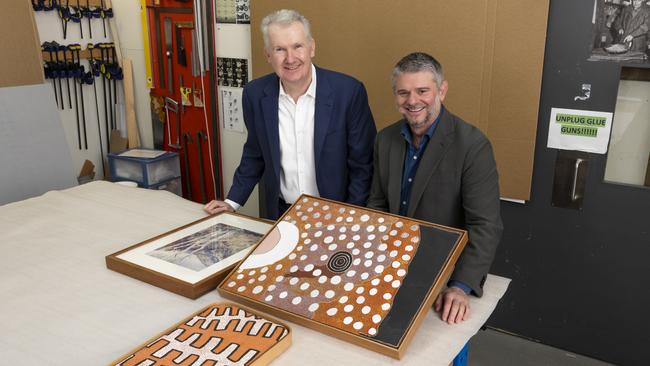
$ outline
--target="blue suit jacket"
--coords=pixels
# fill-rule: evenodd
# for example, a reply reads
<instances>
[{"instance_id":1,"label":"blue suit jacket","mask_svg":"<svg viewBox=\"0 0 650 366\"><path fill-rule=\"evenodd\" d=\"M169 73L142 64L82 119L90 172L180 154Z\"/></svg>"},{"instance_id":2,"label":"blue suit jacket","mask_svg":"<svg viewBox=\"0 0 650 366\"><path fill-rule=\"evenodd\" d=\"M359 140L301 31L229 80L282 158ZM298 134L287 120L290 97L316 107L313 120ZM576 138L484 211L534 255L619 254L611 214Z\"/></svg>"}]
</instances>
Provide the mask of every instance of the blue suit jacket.
<instances>
[{"instance_id":1,"label":"blue suit jacket","mask_svg":"<svg viewBox=\"0 0 650 366\"><path fill-rule=\"evenodd\" d=\"M317 82L314 123L314 143L317 185L321 197L364 206L369 194L372 177L373 146L376 133L376 128L368 103L367 93L362 83L350 76L316 67ZM279 77L275 74L270 74L249 82L244 88L242 102L244 120L249 134L244 146L240 164L235 173L232 186L226 198L241 204L245 203L257 183L262 179L263 195L266 202L260 204L260 216L276 220L280 214L278 204L280 193L280 155L278 107L279 89Z\"/></svg>"}]
</instances>

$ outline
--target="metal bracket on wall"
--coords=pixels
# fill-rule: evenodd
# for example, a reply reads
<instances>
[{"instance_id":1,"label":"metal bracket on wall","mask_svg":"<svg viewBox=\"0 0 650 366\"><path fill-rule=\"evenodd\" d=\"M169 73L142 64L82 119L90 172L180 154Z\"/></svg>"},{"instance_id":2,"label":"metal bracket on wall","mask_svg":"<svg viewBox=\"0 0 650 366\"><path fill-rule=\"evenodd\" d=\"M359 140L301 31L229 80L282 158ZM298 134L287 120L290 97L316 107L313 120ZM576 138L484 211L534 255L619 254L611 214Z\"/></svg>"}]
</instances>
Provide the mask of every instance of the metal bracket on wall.
<instances>
[{"instance_id":1,"label":"metal bracket on wall","mask_svg":"<svg viewBox=\"0 0 650 366\"><path fill-rule=\"evenodd\" d=\"M553 184L552 205L558 207L582 210L589 162L589 154L582 152L560 150L556 158L554 180Z\"/></svg>"}]
</instances>

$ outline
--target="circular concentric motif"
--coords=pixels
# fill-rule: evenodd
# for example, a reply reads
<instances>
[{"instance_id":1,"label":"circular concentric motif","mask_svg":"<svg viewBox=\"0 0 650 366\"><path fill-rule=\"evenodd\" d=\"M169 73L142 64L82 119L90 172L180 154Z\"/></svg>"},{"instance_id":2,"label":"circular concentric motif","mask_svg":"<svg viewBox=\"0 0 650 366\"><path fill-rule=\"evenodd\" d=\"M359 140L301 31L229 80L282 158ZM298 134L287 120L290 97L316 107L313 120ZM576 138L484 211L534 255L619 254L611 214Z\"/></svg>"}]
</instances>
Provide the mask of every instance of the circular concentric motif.
<instances>
[{"instance_id":1,"label":"circular concentric motif","mask_svg":"<svg viewBox=\"0 0 650 366\"><path fill-rule=\"evenodd\" d=\"M345 271L351 266L352 262L352 256L349 252L339 251L332 255L327 265L329 270L335 273L340 273Z\"/></svg>"}]
</instances>

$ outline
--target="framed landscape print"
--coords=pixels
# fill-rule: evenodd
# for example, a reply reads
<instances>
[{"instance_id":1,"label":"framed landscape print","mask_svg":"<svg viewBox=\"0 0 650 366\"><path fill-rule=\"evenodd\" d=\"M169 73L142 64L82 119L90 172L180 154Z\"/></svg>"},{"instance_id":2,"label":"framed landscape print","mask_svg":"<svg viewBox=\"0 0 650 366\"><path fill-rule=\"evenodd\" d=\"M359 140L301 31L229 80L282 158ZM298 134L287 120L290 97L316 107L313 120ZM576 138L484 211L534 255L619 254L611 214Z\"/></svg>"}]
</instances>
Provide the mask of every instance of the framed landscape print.
<instances>
[{"instance_id":1,"label":"framed landscape print","mask_svg":"<svg viewBox=\"0 0 650 366\"><path fill-rule=\"evenodd\" d=\"M233 213L222 213L215 216L207 217L127 248L106 257L106 263L108 268L187 297L194 299L215 288L220 281L233 266L247 255L250 250L273 225L265 221Z\"/></svg>"},{"instance_id":2,"label":"framed landscape print","mask_svg":"<svg viewBox=\"0 0 650 366\"><path fill-rule=\"evenodd\" d=\"M448 279L468 239L465 231L319 198L303 195L278 221L257 246L217 287L221 295L282 318L287 319L395 358L401 357L423 317Z\"/></svg>"},{"instance_id":3,"label":"framed landscape print","mask_svg":"<svg viewBox=\"0 0 650 366\"><path fill-rule=\"evenodd\" d=\"M261 317L250 310L237 305L225 303L218 303L210 305L143 344L111 364L118 366L167 365L221 365L262 366L268 364L291 345L291 332L289 327L275 320Z\"/></svg>"}]
</instances>

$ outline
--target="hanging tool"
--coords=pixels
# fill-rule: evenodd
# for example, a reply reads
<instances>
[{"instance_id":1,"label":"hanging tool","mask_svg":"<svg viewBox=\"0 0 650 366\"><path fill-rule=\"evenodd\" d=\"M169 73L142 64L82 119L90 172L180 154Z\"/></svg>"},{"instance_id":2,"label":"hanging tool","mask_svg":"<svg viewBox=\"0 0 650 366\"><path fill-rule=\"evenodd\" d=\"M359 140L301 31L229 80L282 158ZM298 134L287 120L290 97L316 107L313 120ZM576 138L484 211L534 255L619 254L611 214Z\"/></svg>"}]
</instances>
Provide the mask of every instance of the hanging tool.
<instances>
[{"instance_id":1,"label":"hanging tool","mask_svg":"<svg viewBox=\"0 0 650 366\"><path fill-rule=\"evenodd\" d=\"M200 77L201 75L199 56L199 51L195 51L199 48L197 38L198 38L196 30L192 30L191 36L192 46L191 57L190 57L192 65L192 76L196 77Z\"/></svg>"},{"instance_id":2,"label":"hanging tool","mask_svg":"<svg viewBox=\"0 0 650 366\"><path fill-rule=\"evenodd\" d=\"M108 106L109 119L111 130L115 130L113 111L113 97L111 85L111 75L108 69L111 63L110 58L110 44L106 43L102 43L101 46L105 53L105 60L103 64L103 74L107 82Z\"/></svg>"},{"instance_id":3,"label":"hanging tool","mask_svg":"<svg viewBox=\"0 0 650 366\"><path fill-rule=\"evenodd\" d=\"M63 33L63 39L66 39L67 33L67 27L68 23L71 19L71 15L69 7L69 0L66 0L66 5L62 7L62 4L59 4L58 8L58 12L61 22Z\"/></svg>"},{"instance_id":4,"label":"hanging tool","mask_svg":"<svg viewBox=\"0 0 650 366\"><path fill-rule=\"evenodd\" d=\"M186 51L184 46L184 42L182 32L182 28L179 23L176 23L175 28L176 41L177 59L178 64L187 67Z\"/></svg>"},{"instance_id":5,"label":"hanging tool","mask_svg":"<svg viewBox=\"0 0 650 366\"><path fill-rule=\"evenodd\" d=\"M94 97L96 109L97 123L99 141L100 153L100 157L102 165L102 173L105 177L106 173L104 162L104 156L102 139L101 128L100 116L97 96L96 83L96 77L100 75L99 67L94 57L93 50L94 52L94 46L91 42L87 45L90 55L90 67L91 81L93 85ZM107 150L109 141L108 140L108 130L107 133Z\"/></svg>"},{"instance_id":6,"label":"hanging tool","mask_svg":"<svg viewBox=\"0 0 650 366\"><path fill-rule=\"evenodd\" d=\"M181 149L180 142L181 127L180 122L181 124L181 118L179 108L179 103L169 97L165 97L165 104L167 124L168 136L168 146L175 149ZM170 111L176 113L176 143L174 144L171 143L171 130L170 123L169 118L170 120L169 113Z\"/></svg>"},{"instance_id":7,"label":"hanging tool","mask_svg":"<svg viewBox=\"0 0 650 366\"><path fill-rule=\"evenodd\" d=\"M74 16L73 21L77 22L78 21L79 22L80 34L80 38L84 38L83 33L82 19L83 15L82 14L80 5L79 0L77 0L76 5L75 18Z\"/></svg>"},{"instance_id":8,"label":"hanging tool","mask_svg":"<svg viewBox=\"0 0 650 366\"><path fill-rule=\"evenodd\" d=\"M203 47L202 58L201 57L203 71L210 71L210 62L208 62L209 54L209 43L208 31L209 25L207 11L208 13L207 0L194 0L200 2L202 9L201 15L200 19L202 28L201 33L202 37L202 41L201 43Z\"/></svg>"},{"instance_id":9,"label":"hanging tool","mask_svg":"<svg viewBox=\"0 0 650 366\"><path fill-rule=\"evenodd\" d=\"M87 128L85 116L85 104L84 100L83 87L84 83L83 79L85 71L83 65L81 65L80 56L81 46L78 44L72 44L67 47L71 50L73 60L74 70L73 77L74 75L75 91L75 102L76 100L76 87L77 81L79 84L79 90L81 105L81 110L82 122L84 138L84 145L86 150L88 149ZM79 110L79 106L77 104L77 110Z\"/></svg>"},{"instance_id":10,"label":"hanging tool","mask_svg":"<svg viewBox=\"0 0 650 366\"><path fill-rule=\"evenodd\" d=\"M83 9L82 14L84 16L88 19L88 27L89 33L89 37L91 40L93 36L92 34L92 30L91 19L93 16L90 8L89 1L90 0L86 0L86 7Z\"/></svg>"},{"instance_id":11,"label":"hanging tool","mask_svg":"<svg viewBox=\"0 0 650 366\"><path fill-rule=\"evenodd\" d=\"M100 16L102 20L103 30L103 34L105 38L107 37L106 28L106 19L107 15L106 12L105 1L103 0L101 0L100 7L99 16Z\"/></svg>"},{"instance_id":12,"label":"hanging tool","mask_svg":"<svg viewBox=\"0 0 650 366\"><path fill-rule=\"evenodd\" d=\"M69 80L71 76L72 78L73 68L72 61L68 62L68 58L67 54L68 50L68 46L60 45L58 47L60 51L63 51L63 59L61 67L62 72L62 76L64 75L66 79L66 83L69 105L69 109L72 109L72 106L70 88Z\"/></svg>"},{"instance_id":13,"label":"hanging tool","mask_svg":"<svg viewBox=\"0 0 650 366\"><path fill-rule=\"evenodd\" d=\"M107 150L108 152L110 145L110 133L108 109L108 104L106 88L106 78L104 77L105 71L105 65L106 61L105 56L105 48L102 43L94 45L100 48L100 61L97 63L99 75L102 81L102 89L104 112L105 128L106 132Z\"/></svg>"},{"instance_id":14,"label":"hanging tool","mask_svg":"<svg viewBox=\"0 0 650 366\"><path fill-rule=\"evenodd\" d=\"M188 133L183 133L183 151L185 170L185 176L184 178L186 195L187 195L186 199L192 200L191 185L191 179L189 159L189 153L188 144L191 143L191 135Z\"/></svg>"},{"instance_id":15,"label":"hanging tool","mask_svg":"<svg viewBox=\"0 0 650 366\"><path fill-rule=\"evenodd\" d=\"M203 163L202 144L204 139L208 139L206 135L204 135L202 131L197 131L197 149L199 164L198 163L199 168L199 172L200 184L202 198L201 203L206 203L207 199L206 196L205 181L203 167Z\"/></svg>"},{"instance_id":16,"label":"hanging tool","mask_svg":"<svg viewBox=\"0 0 650 366\"><path fill-rule=\"evenodd\" d=\"M117 130L117 98L118 98L116 85L119 72L119 65L116 56L116 49L114 44L110 43L111 56L112 62L110 66L109 71L113 84L113 89L112 93L113 97L112 113L113 119L113 128Z\"/></svg>"},{"instance_id":17,"label":"hanging tool","mask_svg":"<svg viewBox=\"0 0 650 366\"><path fill-rule=\"evenodd\" d=\"M80 150L82 149L81 138L81 130L79 116L79 105L78 100L77 89L76 76L73 82L74 89L75 111L77 131L78 143L78 149ZM69 68L69 76L74 76L74 71L70 69L74 67L68 62ZM71 48L74 45L70 45L66 47L72 54ZM73 55L73 61L74 59L74 53Z\"/></svg>"},{"instance_id":18,"label":"hanging tool","mask_svg":"<svg viewBox=\"0 0 650 366\"><path fill-rule=\"evenodd\" d=\"M171 17L164 17L164 23L165 43L167 62L167 77L168 91L170 96L174 96L173 83L172 60L173 45L172 47L172 21Z\"/></svg>"},{"instance_id":19,"label":"hanging tool","mask_svg":"<svg viewBox=\"0 0 650 366\"><path fill-rule=\"evenodd\" d=\"M183 76L184 75L179 75L179 82L180 86L179 87L181 98L181 114L184 114L185 110L184 107L187 106L191 106L189 95L191 93L191 89L189 88L184 87Z\"/></svg>"},{"instance_id":20,"label":"hanging tool","mask_svg":"<svg viewBox=\"0 0 650 366\"><path fill-rule=\"evenodd\" d=\"M44 6L44 0L31 0L33 10L35 11L39 11L43 10Z\"/></svg>"},{"instance_id":21,"label":"hanging tool","mask_svg":"<svg viewBox=\"0 0 650 366\"><path fill-rule=\"evenodd\" d=\"M53 72L55 78L58 79L59 99L60 103L59 108L63 110L64 109L64 105L61 79L63 75L64 71L58 57L59 47L60 46L57 42L53 41L49 43L49 47L50 51L54 52L55 61L54 74Z\"/></svg>"},{"instance_id":22,"label":"hanging tool","mask_svg":"<svg viewBox=\"0 0 650 366\"><path fill-rule=\"evenodd\" d=\"M206 69L207 71L205 60L207 43L205 40L205 35L204 33L207 28L205 23L206 21L205 15L206 11L206 6L205 1L199 0L194 0L193 6L195 25L194 32L195 30L195 39L197 47L192 49L193 53L197 54L200 73L202 77Z\"/></svg>"},{"instance_id":23,"label":"hanging tool","mask_svg":"<svg viewBox=\"0 0 650 366\"><path fill-rule=\"evenodd\" d=\"M59 100L60 104L58 105L59 109L63 110L65 108L65 104L63 98L62 83L61 79L65 74L64 68L59 60L58 51L59 53L59 44L54 41L50 42L45 42L47 48L52 52L54 52L54 58L51 58L53 69L53 76L56 80L58 85L59 95Z\"/></svg>"},{"instance_id":24,"label":"hanging tool","mask_svg":"<svg viewBox=\"0 0 650 366\"><path fill-rule=\"evenodd\" d=\"M196 88L195 82L196 81L192 80L192 85L193 105L196 107L202 107L204 106L202 98L202 92L201 90Z\"/></svg>"},{"instance_id":25,"label":"hanging tool","mask_svg":"<svg viewBox=\"0 0 650 366\"><path fill-rule=\"evenodd\" d=\"M53 59L52 50L49 42L44 42L41 46L41 50L49 53L49 61L45 62L44 71L45 77L51 79L57 107L59 106L59 98L57 93L56 84L55 73L54 68L55 68Z\"/></svg>"}]
</instances>

